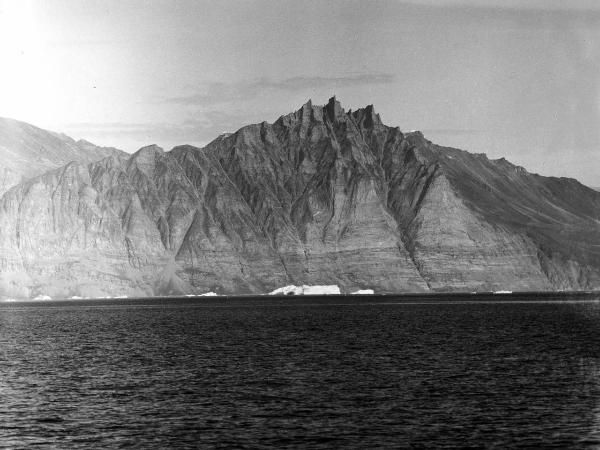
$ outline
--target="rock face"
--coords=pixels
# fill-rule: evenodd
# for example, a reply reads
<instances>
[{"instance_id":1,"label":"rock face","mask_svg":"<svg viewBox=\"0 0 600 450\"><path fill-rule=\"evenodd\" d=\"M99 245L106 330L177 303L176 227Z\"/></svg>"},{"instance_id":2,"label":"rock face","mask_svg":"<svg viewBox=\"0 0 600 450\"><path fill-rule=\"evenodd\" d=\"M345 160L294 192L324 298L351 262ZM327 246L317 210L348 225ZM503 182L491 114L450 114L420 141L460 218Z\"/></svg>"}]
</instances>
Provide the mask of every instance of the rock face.
<instances>
[{"instance_id":1,"label":"rock face","mask_svg":"<svg viewBox=\"0 0 600 450\"><path fill-rule=\"evenodd\" d=\"M10 119L0 118L0 195L13 186L24 180L62 166L72 161L76 161L88 163L98 160L110 155L121 156L127 155L119 150L112 148L99 147L84 140L76 141L65 135L46 131L29 124Z\"/></svg>"},{"instance_id":2,"label":"rock face","mask_svg":"<svg viewBox=\"0 0 600 450\"><path fill-rule=\"evenodd\" d=\"M75 162L14 186L0 198L0 297L31 297L42 294L54 298L75 296L195 294L212 291L221 294L267 293L286 285L338 285L344 294L367 288L383 292L600 289L600 194L571 179L541 177L505 161L434 145L419 132L407 133L384 125L372 106L347 113L333 97L325 107L308 104L270 124L265 122L245 127L233 134L221 136L202 149L183 145L168 152L148 145L126 159L112 155L94 163Z\"/></svg>"}]
</instances>

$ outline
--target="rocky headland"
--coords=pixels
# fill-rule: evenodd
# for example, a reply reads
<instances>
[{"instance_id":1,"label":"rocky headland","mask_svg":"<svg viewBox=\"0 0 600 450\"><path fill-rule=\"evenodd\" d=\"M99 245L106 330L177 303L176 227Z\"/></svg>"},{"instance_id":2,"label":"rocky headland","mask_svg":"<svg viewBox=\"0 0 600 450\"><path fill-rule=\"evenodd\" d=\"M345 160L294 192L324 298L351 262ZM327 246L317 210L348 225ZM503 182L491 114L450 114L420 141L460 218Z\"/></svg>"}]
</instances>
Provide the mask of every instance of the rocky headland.
<instances>
[{"instance_id":1,"label":"rocky headland","mask_svg":"<svg viewBox=\"0 0 600 450\"><path fill-rule=\"evenodd\" d=\"M115 149L104 149L54 136L77 155L65 154L63 159L41 156L56 166L40 173L22 173L5 183L6 190L0 199L0 297L29 298L44 294L52 297L189 294L211 292L222 294L269 293L283 286L338 285L344 294L372 288L375 292L585 290L600 289L600 194L572 179L539 176L506 161L433 144L419 132L404 133L397 127L385 126L372 106L346 112L334 97L324 107L309 103L271 123L254 124L220 137L203 148L182 145L167 152L156 146L148 146L127 157ZM0 137L0 149L11 149L11 137Z\"/></svg>"}]
</instances>

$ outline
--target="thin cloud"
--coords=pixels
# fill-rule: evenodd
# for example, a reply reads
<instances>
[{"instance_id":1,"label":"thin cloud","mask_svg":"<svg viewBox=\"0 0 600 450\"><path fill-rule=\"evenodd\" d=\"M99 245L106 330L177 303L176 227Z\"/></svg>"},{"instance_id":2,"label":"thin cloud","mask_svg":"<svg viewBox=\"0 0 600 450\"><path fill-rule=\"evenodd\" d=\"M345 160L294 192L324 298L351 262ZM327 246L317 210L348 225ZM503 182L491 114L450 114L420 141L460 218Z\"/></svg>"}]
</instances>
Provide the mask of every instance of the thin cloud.
<instances>
[{"instance_id":1,"label":"thin cloud","mask_svg":"<svg viewBox=\"0 0 600 450\"><path fill-rule=\"evenodd\" d=\"M355 86L389 84L395 80L395 76L391 74L355 74L346 76L334 77L311 76L307 77L300 76L279 80L264 78L248 82L242 82L230 84L215 82L205 84L200 92L184 96L173 97L161 100L160 103L184 105L203 105L244 100L255 97L266 91L271 91L275 90L289 92L295 92L307 89L328 87L333 88L351 87Z\"/></svg>"}]
</instances>

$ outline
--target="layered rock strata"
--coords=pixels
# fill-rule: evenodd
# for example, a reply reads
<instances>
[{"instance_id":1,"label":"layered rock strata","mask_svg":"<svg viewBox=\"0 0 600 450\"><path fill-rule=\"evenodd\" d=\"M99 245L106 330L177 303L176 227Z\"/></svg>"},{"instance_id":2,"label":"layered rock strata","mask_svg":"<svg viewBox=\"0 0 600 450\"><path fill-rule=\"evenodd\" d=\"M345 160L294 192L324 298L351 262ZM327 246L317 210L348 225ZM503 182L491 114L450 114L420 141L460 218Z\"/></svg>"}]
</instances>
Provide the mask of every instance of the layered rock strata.
<instances>
[{"instance_id":1,"label":"layered rock strata","mask_svg":"<svg viewBox=\"0 0 600 450\"><path fill-rule=\"evenodd\" d=\"M0 200L0 296L15 297L52 296L157 295L214 292L221 294L267 293L286 285L338 285L346 294L369 287L378 293L437 291L600 289L600 194L571 179L544 177L529 173L511 163L432 144L420 133L404 133L398 128L384 125L372 106L347 113L333 97L325 107L308 104L270 124L265 122L245 127L235 133L219 137L205 147L179 146L167 153L155 146L145 147L126 159L113 155L99 161L72 163L20 184L7 191Z\"/></svg>"}]
</instances>

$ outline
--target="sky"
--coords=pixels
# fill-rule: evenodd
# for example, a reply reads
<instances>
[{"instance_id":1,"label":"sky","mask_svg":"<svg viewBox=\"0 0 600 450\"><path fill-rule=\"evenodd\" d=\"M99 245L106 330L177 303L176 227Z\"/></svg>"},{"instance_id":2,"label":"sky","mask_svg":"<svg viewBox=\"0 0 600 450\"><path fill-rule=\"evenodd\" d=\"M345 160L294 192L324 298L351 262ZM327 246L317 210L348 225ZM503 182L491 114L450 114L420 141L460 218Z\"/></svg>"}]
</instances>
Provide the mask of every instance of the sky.
<instances>
[{"instance_id":1,"label":"sky","mask_svg":"<svg viewBox=\"0 0 600 450\"><path fill-rule=\"evenodd\" d=\"M204 145L223 132L233 132L245 124L275 120L309 100L324 105L333 93L347 110L373 104L386 124L405 130L422 130L427 138L440 145L453 146L495 158L503 157L532 171L545 175L574 177L591 186L600 186L600 0L380 0L279 1L123 0L0 0L0 115L131 152L152 142L168 149L181 144Z\"/></svg>"}]
</instances>

